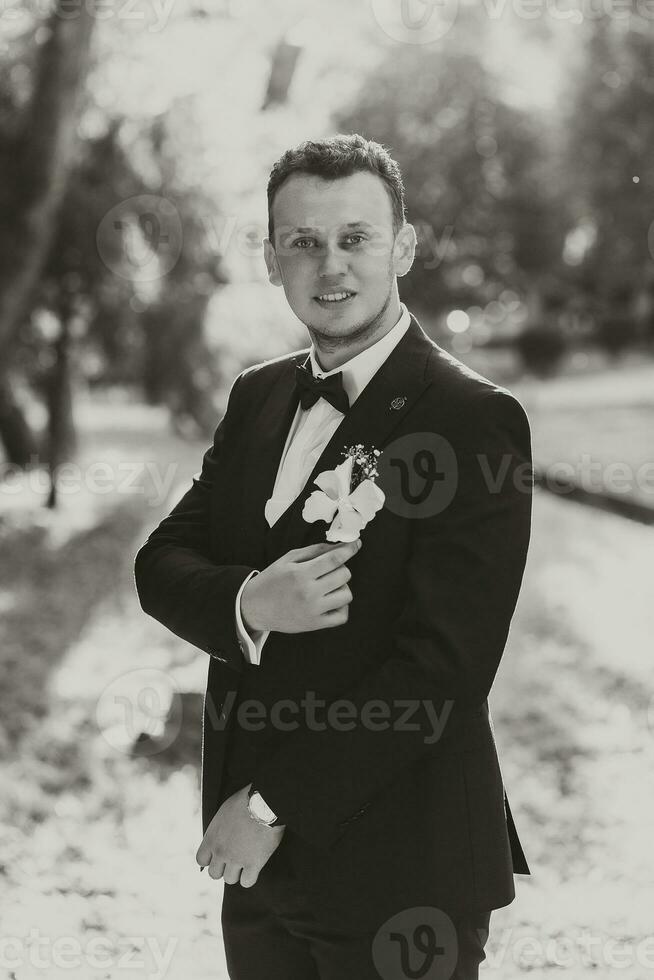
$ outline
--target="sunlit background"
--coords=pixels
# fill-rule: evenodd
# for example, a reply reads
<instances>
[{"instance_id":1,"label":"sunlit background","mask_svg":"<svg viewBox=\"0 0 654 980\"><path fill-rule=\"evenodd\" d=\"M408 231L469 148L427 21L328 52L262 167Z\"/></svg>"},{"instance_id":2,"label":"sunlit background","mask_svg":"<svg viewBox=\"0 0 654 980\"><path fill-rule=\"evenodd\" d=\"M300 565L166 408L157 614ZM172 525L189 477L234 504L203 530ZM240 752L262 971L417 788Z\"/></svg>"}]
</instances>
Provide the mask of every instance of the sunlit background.
<instances>
[{"instance_id":1,"label":"sunlit background","mask_svg":"<svg viewBox=\"0 0 654 980\"><path fill-rule=\"evenodd\" d=\"M537 482L531 550L508 646L490 699L506 787L533 876L516 879L518 901L493 915L484 976L586 976L641 980L654 969L652 828L654 824L654 593L651 574L654 512L654 6L647 0L119 0L3 1L0 12L0 854L2 976L226 978L220 940L220 885L198 874L200 713L207 658L141 614L131 580L134 551L189 485L224 409L230 384L242 367L305 345L307 333L265 275L267 173L282 151L304 139L355 131L385 144L401 165L420 249L413 270L400 284L402 298L435 342L520 398L531 420ZM141 966L121 962L129 949Z\"/></svg>"}]
</instances>

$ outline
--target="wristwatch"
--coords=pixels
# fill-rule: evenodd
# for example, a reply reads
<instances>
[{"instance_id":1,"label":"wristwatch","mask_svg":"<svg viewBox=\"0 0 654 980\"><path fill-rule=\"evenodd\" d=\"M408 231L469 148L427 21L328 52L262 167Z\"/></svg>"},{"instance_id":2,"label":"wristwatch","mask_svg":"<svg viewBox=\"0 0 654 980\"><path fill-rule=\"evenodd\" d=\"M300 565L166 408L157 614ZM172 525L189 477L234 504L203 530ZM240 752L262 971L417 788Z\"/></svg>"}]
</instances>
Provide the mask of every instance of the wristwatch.
<instances>
[{"instance_id":1,"label":"wristwatch","mask_svg":"<svg viewBox=\"0 0 654 980\"><path fill-rule=\"evenodd\" d=\"M275 813L267 804L259 792L251 787L248 793L248 810L250 817L260 824L269 827L279 826L281 822Z\"/></svg>"}]
</instances>

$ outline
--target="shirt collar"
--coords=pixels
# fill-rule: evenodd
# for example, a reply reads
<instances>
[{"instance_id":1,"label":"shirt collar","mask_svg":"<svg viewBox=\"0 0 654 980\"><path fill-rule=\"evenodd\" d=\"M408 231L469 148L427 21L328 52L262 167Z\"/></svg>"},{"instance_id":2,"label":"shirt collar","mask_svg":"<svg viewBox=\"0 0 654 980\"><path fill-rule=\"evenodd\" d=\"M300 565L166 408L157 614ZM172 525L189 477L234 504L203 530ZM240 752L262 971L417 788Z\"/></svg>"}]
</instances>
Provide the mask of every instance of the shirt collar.
<instances>
[{"instance_id":1,"label":"shirt collar","mask_svg":"<svg viewBox=\"0 0 654 980\"><path fill-rule=\"evenodd\" d=\"M401 315L395 326L379 340L353 357L337 368L325 371L319 366L316 357L315 348L312 342L309 354L312 372L315 377L327 377L340 371L343 373L342 381L351 406L356 399L391 353L410 325L410 315L404 303L400 303Z\"/></svg>"}]
</instances>

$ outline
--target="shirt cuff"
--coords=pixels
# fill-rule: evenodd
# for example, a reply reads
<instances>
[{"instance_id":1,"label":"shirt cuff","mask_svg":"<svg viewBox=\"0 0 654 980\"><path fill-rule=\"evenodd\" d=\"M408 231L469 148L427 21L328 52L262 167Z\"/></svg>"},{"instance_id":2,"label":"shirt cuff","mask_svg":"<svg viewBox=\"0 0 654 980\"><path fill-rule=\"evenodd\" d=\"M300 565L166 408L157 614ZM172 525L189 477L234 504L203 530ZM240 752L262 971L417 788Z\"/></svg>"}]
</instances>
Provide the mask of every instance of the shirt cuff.
<instances>
[{"instance_id":1,"label":"shirt cuff","mask_svg":"<svg viewBox=\"0 0 654 980\"><path fill-rule=\"evenodd\" d=\"M245 659L251 664L260 665L262 648L271 630L261 630L248 632L243 621L241 610L241 596L247 582L255 575L259 574L258 570L253 570L243 582L236 596L235 607L236 629L240 647Z\"/></svg>"}]
</instances>

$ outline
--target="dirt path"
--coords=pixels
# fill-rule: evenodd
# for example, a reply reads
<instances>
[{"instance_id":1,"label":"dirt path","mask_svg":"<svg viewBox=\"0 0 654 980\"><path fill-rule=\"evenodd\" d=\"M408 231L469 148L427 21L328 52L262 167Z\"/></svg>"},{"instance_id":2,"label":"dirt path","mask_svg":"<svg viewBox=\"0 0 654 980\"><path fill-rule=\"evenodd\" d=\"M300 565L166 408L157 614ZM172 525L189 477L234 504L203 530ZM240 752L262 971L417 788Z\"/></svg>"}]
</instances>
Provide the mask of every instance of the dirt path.
<instances>
[{"instance_id":1,"label":"dirt path","mask_svg":"<svg viewBox=\"0 0 654 980\"><path fill-rule=\"evenodd\" d=\"M111 461L114 490L91 493L85 485L62 499L61 513L50 514L38 508L37 492L12 496L0 522L0 604L3 614L0 630L0 919L0 977L15 980L62 978L139 980L172 977L205 980L225 977L216 935L219 905L214 882L200 874L193 857L199 841L198 777L195 763L171 772L152 760L132 758L128 750L135 733L155 727L176 687L202 690L206 674L206 659L142 615L133 587L132 570L134 551L161 515L152 486L147 494L136 492L148 471L133 479L134 464L154 463L161 478L170 464L176 480L188 481L204 449L170 437L162 414L111 406L85 417L92 430L82 454L83 473L94 460Z\"/></svg>"},{"instance_id":2,"label":"dirt path","mask_svg":"<svg viewBox=\"0 0 654 980\"><path fill-rule=\"evenodd\" d=\"M565 969L565 976L580 977L592 970L600 977L618 976L632 980L651 976L654 965L654 861L650 842L654 825L654 676L651 668L654 627L654 590L650 568L654 530L539 493L536 500L533 543L511 641L490 701L508 789L533 876L518 878L518 901L493 915L494 932L489 950L498 952L496 975L508 980L530 967L530 976L539 977Z\"/></svg>"}]
</instances>

